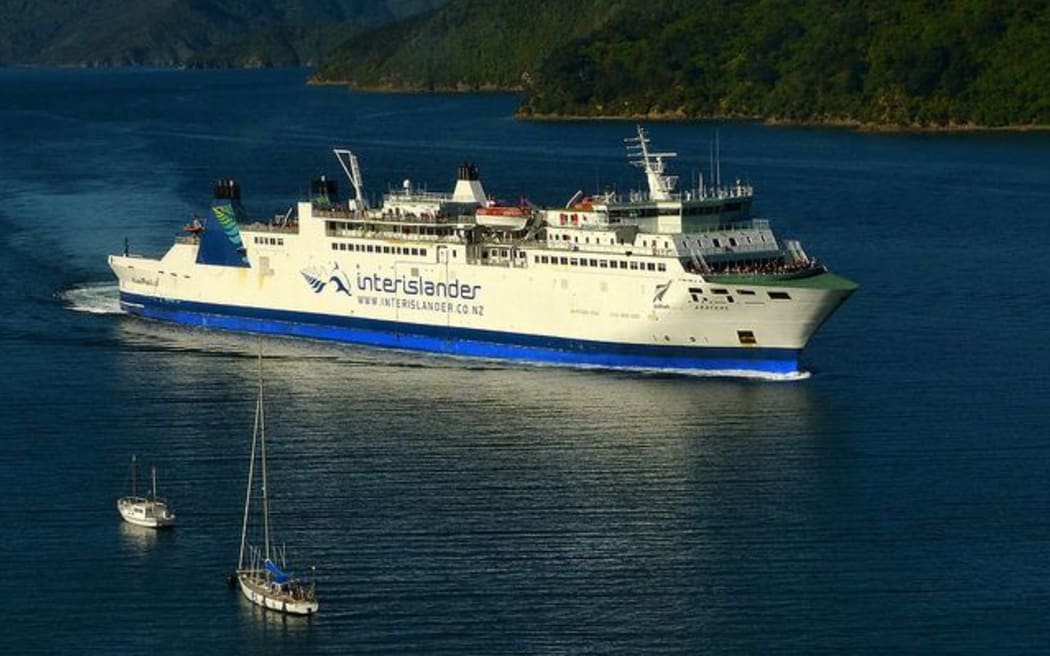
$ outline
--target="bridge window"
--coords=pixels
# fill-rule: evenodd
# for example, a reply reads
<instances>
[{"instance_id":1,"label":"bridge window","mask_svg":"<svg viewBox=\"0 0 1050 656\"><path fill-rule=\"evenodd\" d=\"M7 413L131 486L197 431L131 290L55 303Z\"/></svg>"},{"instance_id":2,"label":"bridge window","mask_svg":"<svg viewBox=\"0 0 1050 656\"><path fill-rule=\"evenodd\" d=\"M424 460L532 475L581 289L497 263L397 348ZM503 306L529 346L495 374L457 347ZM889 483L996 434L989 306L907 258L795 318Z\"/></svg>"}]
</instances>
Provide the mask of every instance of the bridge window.
<instances>
[{"instance_id":1,"label":"bridge window","mask_svg":"<svg viewBox=\"0 0 1050 656\"><path fill-rule=\"evenodd\" d=\"M777 291L772 291L768 293L769 298L775 300L790 300L790 296L787 292Z\"/></svg>"}]
</instances>

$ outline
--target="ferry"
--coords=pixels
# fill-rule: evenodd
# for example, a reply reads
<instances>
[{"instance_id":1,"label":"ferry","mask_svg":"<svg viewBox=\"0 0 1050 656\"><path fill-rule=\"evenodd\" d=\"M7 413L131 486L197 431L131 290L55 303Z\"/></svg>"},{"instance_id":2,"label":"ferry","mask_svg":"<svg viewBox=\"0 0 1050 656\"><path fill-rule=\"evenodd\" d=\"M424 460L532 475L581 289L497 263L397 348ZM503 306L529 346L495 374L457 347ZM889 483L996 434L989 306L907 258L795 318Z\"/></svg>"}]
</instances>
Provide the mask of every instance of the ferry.
<instances>
[{"instance_id":1,"label":"ferry","mask_svg":"<svg viewBox=\"0 0 1050 656\"><path fill-rule=\"evenodd\" d=\"M635 135L625 140L629 162L643 171L647 189L589 195L577 191L563 207L537 207L525 201L501 204L486 193L475 165L461 164L452 193L433 193L407 181L385 193L379 208L367 204L358 157L348 149L333 151L354 192L341 201L337 181L323 176L312 183L310 196L269 221L251 221L242 205L240 185L232 179L217 183L210 215L192 220L163 257L153 258L125 252L109 256L123 310L139 317L213 329L285 335L440 354L574 366L788 377L803 373L800 357L811 336L858 287L809 256L798 241L778 238L767 219L752 217L753 187L740 180L725 185L715 173L682 192L666 168L676 153L654 151L646 130L639 125Z\"/></svg>"}]
</instances>

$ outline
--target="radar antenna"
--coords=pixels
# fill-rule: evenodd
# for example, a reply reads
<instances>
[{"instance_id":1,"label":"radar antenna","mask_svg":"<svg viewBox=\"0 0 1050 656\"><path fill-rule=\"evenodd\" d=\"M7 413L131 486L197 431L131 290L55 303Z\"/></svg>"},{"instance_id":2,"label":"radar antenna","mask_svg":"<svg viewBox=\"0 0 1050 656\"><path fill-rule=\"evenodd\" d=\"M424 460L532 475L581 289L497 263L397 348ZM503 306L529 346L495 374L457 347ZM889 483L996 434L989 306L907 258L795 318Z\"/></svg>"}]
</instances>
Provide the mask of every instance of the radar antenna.
<instances>
[{"instance_id":1,"label":"radar antenna","mask_svg":"<svg viewBox=\"0 0 1050 656\"><path fill-rule=\"evenodd\" d=\"M674 192L678 180L677 176L664 175L665 171L665 159L676 157L678 153L672 152L650 152L649 147L650 141L646 132L641 126L637 125L637 137L626 138L628 156L634 158L629 162L635 166L642 168L645 172L650 192L650 197L654 200L669 200Z\"/></svg>"}]
</instances>

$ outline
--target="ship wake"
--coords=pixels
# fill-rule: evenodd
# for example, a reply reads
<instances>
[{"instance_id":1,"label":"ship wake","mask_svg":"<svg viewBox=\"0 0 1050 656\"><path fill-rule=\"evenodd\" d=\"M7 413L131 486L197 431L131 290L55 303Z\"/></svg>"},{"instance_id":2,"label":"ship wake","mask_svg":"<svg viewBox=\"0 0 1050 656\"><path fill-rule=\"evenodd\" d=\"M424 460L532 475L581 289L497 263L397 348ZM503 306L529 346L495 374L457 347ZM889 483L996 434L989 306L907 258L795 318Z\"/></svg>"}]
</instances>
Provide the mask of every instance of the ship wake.
<instances>
[{"instance_id":1,"label":"ship wake","mask_svg":"<svg viewBox=\"0 0 1050 656\"><path fill-rule=\"evenodd\" d=\"M106 283L86 283L58 293L58 298L70 309L74 311L95 314L125 314L120 307L118 285L114 283L108 282Z\"/></svg>"}]
</instances>

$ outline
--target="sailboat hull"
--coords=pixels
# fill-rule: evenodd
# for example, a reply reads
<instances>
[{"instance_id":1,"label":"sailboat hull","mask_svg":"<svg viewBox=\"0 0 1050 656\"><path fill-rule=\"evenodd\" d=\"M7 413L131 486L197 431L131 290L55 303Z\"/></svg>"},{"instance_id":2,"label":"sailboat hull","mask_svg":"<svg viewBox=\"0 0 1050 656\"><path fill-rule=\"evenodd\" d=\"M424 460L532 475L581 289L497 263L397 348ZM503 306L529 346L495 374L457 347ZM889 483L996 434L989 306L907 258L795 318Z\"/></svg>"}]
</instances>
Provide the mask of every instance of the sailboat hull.
<instances>
[{"instance_id":1,"label":"sailboat hull","mask_svg":"<svg viewBox=\"0 0 1050 656\"><path fill-rule=\"evenodd\" d=\"M318 611L319 605L316 599L305 599L294 596L275 587L249 572L239 572L237 578L239 587L244 597L252 603L267 609L293 615L313 615Z\"/></svg>"}]
</instances>

